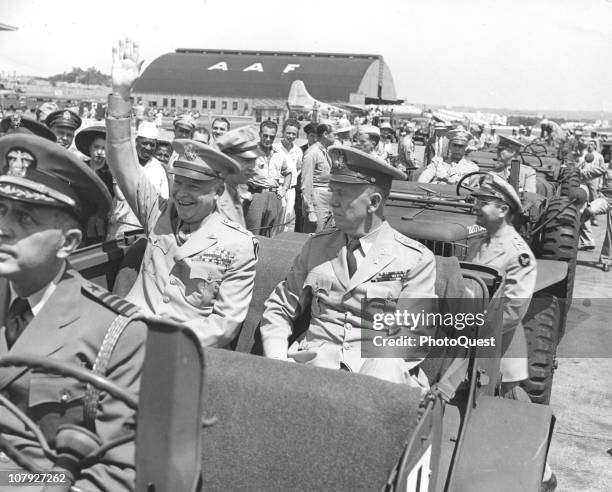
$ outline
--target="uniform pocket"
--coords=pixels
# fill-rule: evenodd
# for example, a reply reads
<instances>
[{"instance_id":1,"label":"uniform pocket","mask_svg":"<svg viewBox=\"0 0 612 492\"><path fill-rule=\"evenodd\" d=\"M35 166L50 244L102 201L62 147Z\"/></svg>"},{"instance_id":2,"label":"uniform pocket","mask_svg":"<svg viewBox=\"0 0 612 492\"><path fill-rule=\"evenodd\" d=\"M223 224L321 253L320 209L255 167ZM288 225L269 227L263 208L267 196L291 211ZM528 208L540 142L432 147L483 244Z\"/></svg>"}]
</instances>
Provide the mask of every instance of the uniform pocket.
<instances>
[{"instance_id":1,"label":"uniform pocket","mask_svg":"<svg viewBox=\"0 0 612 492\"><path fill-rule=\"evenodd\" d=\"M325 275L311 272L306 278L304 282L304 289L310 288L312 292L312 313L316 315L320 312L321 307L320 304L323 299L328 298L332 288L332 279Z\"/></svg>"},{"instance_id":2,"label":"uniform pocket","mask_svg":"<svg viewBox=\"0 0 612 492\"><path fill-rule=\"evenodd\" d=\"M85 393L85 384L72 379L59 376L55 377L46 375L44 376L33 376L30 380L28 400L28 406L31 408L44 404L71 404L83 398Z\"/></svg>"},{"instance_id":3,"label":"uniform pocket","mask_svg":"<svg viewBox=\"0 0 612 492\"><path fill-rule=\"evenodd\" d=\"M366 294L368 299L381 299L397 301L401 293L402 285L399 280L390 280L392 281L376 282L371 282L366 287Z\"/></svg>"},{"instance_id":4,"label":"uniform pocket","mask_svg":"<svg viewBox=\"0 0 612 492\"><path fill-rule=\"evenodd\" d=\"M201 263L191 262L187 274L181 279L184 285L183 295L186 301L195 307L202 309L212 306L217 297L222 280L224 267L211 263Z\"/></svg>"}]
</instances>

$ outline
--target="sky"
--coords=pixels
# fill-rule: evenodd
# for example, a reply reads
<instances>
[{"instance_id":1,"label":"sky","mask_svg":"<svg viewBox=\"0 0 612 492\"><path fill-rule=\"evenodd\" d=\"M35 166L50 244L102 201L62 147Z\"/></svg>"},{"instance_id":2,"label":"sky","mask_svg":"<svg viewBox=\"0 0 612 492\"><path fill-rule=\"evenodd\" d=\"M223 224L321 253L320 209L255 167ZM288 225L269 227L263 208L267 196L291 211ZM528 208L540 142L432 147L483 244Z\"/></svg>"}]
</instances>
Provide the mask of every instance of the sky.
<instances>
[{"instance_id":1,"label":"sky","mask_svg":"<svg viewBox=\"0 0 612 492\"><path fill-rule=\"evenodd\" d=\"M44 76L68 71L75 66L83 68L94 66L110 74L112 46L121 38L128 36L138 41L146 64L161 55L179 48L190 48L367 53L381 54L390 68L398 97L415 104L438 104L492 108L612 111L612 0L386 0L378 2L359 0L311 0L307 2L284 0L183 0L176 1L106 0L97 3L80 0L0 0L0 22L18 27L16 32L0 32L0 71L13 68Z\"/></svg>"}]
</instances>

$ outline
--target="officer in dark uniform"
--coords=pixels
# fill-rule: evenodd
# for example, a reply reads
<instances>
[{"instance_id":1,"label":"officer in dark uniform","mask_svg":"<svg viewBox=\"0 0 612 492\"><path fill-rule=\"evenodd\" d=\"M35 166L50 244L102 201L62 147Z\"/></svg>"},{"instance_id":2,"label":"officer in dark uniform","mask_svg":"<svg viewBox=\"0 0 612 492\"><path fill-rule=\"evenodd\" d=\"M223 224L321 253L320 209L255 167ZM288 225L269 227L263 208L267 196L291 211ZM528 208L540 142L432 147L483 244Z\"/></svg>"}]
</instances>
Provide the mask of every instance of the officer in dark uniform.
<instances>
[{"instance_id":1,"label":"officer in dark uniform","mask_svg":"<svg viewBox=\"0 0 612 492\"><path fill-rule=\"evenodd\" d=\"M70 110L69 109L55 111L47 116L45 123L57 137L57 143L68 149L71 145L74 139L75 133L80 127L82 123L81 119L77 114Z\"/></svg>"},{"instance_id":2,"label":"officer in dark uniform","mask_svg":"<svg viewBox=\"0 0 612 492\"><path fill-rule=\"evenodd\" d=\"M0 157L4 167L0 184L0 355L28 354L42 356L98 371L118 385L137 394L144 355L145 323L136 320L137 308L82 278L70 265L68 258L81 242L83 225L90 215L104 215L110 207L110 198L105 185L86 164L62 147L36 136L16 134L0 138ZM87 396L85 385L72 378L48 374L23 367L0 368L0 392L34 421L53 449L58 427L65 424L82 426L98 435L104 444L134 431L135 412L109 394ZM74 476L78 490L128 491L134 489L134 441L129 441L110 450L93 464L83 469ZM0 423L3 437L38 469L48 470L54 465L43 451L36 438L6 406L0 406ZM0 457L0 475L6 477L6 471L20 468L3 453ZM107 334L110 328L117 333L116 344L109 343Z\"/></svg>"},{"instance_id":3,"label":"officer in dark uniform","mask_svg":"<svg viewBox=\"0 0 612 492\"><path fill-rule=\"evenodd\" d=\"M24 117L18 114L14 114L4 118L0 122L0 134L9 134L13 133L30 134L36 135L56 143L56 136L51 130L41 123L29 118Z\"/></svg>"}]
</instances>

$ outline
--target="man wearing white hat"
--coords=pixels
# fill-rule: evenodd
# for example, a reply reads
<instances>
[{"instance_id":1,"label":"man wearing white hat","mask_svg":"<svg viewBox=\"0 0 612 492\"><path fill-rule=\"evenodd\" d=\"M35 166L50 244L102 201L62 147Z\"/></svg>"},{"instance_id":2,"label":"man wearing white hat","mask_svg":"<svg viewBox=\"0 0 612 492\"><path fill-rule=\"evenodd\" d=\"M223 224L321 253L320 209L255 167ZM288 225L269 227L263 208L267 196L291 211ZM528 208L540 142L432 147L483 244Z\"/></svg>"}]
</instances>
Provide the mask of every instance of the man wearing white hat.
<instances>
[{"instance_id":1,"label":"man wearing white hat","mask_svg":"<svg viewBox=\"0 0 612 492\"><path fill-rule=\"evenodd\" d=\"M168 179L162 163L153 157L157 146L158 130L153 122L143 121L138 128L136 139L136 152L139 164L143 169L144 173L154 187L159 190L160 194L163 198L168 198L169 192ZM109 218L108 239L120 238L128 231L140 229L142 226L126 200L124 195L115 181L112 213Z\"/></svg>"},{"instance_id":2,"label":"man wearing white hat","mask_svg":"<svg viewBox=\"0 0 612 492\"><path fill-rule=\"evenodd\" d=\"M418 178L418 183L456 184L466 174L479 171L478 166L465 158L466 148L468 144L470 136L467 132L460 130L456 130L448 133L449 143L449 149L446 159L439 156L435 156L427 167L423 171Z\"/></svg>"},{"instance_id":3,"label":"man wearing white hat","mask_svg":"<svg viewBox=\"0 0 612 492\"><path fill-rule=\"evenodd\" d=\"M446 134L450 127L451 126L441 122L431 122L429 128L430 132L433 130L433 134L426 143L424 158L425 164L430 164L434 157L444 158L448 151L449 140ZM433 128L431 126L433 123Z\"/></svg>"}]
</instances>

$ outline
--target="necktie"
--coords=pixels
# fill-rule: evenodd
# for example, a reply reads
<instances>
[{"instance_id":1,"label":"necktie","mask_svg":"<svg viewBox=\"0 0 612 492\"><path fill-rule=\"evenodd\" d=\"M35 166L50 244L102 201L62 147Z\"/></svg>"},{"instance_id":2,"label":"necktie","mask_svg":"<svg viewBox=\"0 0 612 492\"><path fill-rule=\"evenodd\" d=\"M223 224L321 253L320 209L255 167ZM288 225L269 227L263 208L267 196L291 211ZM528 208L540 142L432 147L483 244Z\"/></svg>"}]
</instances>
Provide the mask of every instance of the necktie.
<instances>
[{"instance_id":1,"label":"necktie","mask_svg":"<svg viewBox=\"0 0 612 492\"><path fill-rule=\"evenodd\" d=\"M360 243L359 239L349 241L347 245L347 263L349 275L349 279L353 276L357 268L357 263L356 258L353 252L360 247Z\"/></svg>"},{"instance_id":2,"label":"necktie","mask_svg":"<svg viewBox=\"0 0 612 492\"><path fill-rule=\"evenodd\" d=\"M20 297L17 297L11 304L8 313L5 330L5 335L8 347L11 348L12 346L28 324L34 318L28 300Z\"/></svg>"},{"instance_id":3,"label":"necktie","mask_svg":"<svg viewBox=\"0 0 612 492\"><path fill-rule=\"evenodd\" d=\"M181 221L178 228L177 229L176 237L178 246L182 246L189 238L191 233L189 225Z\"/></svg>"}]
</instances>

